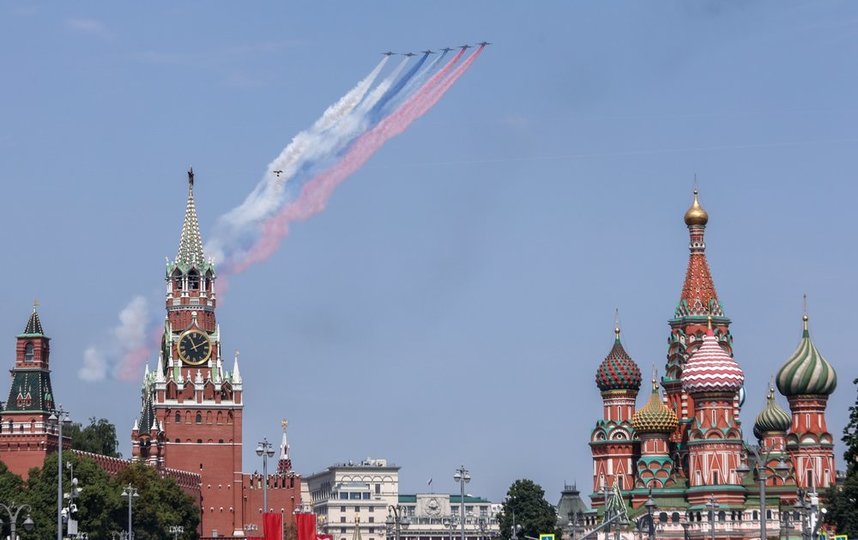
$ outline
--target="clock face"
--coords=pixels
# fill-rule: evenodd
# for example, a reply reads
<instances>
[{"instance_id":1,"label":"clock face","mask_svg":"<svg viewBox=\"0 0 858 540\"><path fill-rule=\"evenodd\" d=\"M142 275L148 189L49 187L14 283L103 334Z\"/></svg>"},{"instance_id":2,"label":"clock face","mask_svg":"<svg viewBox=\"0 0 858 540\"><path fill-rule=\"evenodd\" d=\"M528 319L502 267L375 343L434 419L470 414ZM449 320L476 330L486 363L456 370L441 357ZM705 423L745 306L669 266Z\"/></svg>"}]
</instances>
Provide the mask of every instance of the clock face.
<instances>
[{"instance_id":1,"label":"clock face","mask_svg":"<svg viewBox=\"0 0 858 540\"><path fill-rule=\"evenodd\" d=\"M189 330L180 336L178 346L178 353L184 363L196 366L205 363L210 357L212 350L212 346L207 334L197 330Z\"/></svg>"}]
</instances>

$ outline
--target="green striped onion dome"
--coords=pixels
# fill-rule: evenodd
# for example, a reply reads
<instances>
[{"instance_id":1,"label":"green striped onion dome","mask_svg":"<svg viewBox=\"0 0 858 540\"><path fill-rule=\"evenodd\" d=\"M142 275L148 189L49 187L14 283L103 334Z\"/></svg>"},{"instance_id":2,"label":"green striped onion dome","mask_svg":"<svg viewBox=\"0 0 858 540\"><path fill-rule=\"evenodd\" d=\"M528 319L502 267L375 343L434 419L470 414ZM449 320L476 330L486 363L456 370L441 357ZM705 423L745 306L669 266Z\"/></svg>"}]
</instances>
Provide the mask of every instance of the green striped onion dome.
<instances>
[{"instance_id":1,"label":"green striped onion dome","mask_svg":"<svg viewBox=\"0 0 858 540\"><path fill-rule=\"evenodd\" d=\"M758 439L762 439L765 433L776 432L786 432L789 428L791 424L791 417L784 409L779 406L774 397L775 393L774 388L770 388L767 398L767 403L765 408L757 417L753 429L755 435Z\"/></svg>"},{"instance_id":2,"label":"green striped onion dome","mask_svg":"<svg viewBox=\"0 0 858 540\"><path fill-rule=\"evenodd\" d=\"M823 357L816 348L810 337L808 327L808 316L803 315L804 328L801 340L796 350L778 372L776 380L779 392L787 397L799 395L829 395L835 390L837 381L836 374L833 368Z\"/></svg>"},{"instance_id":3,"label":"green striped onion dome","mask_svg":"<svg viewBox=\"0 0 858 540\"><path fill-rule=\"evenodd\" d=\"M623 348L620 339L620 331L618 327L615 331L615 341L612 349L597 369L596 376L596 384L601 391L620 390L633 390L637 391L640 387L642 380L640 369Z\"/></svg>"},{"instance_id":4,"label":"green striped onion dome","mask_svg":"<svg viewBox=\"0 0 858 540\"><path fill-rule=\"evenodd\" d=\"M678 425L678 421L677 414L664 404L660 396L656 380L652 380L652 393L648 402L633 415L632 422L633 427L637 433L671 433L677 429Z\"/></svg>"}]
</instances>

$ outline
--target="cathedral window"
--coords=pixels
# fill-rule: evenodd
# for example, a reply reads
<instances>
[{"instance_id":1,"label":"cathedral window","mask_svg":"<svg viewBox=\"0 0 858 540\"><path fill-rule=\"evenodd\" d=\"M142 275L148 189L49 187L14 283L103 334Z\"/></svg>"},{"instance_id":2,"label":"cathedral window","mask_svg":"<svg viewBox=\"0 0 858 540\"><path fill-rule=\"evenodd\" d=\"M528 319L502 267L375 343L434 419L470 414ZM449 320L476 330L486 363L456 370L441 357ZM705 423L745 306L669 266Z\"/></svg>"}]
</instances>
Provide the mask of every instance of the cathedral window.
<instances>
[{"instance_id":1,"label":"cathedral window","mask_svg":"<svg viewBox=\"0 0 858 540\"><path fill-rule=\"evenodd\" d=\"M29 362L33 362L34 358L34 347L32 343L27 343L25 347L24 360L29 363Z\"/></svg>"},{"instance_id":2,"label":"cathedral window","mask_svg":"<svg viewBox=\"0 0 858 540\"><path fill-rule=\"evenodd\" d=\"M712 483L713 485L717 485L720 483L719 472L720 471L714 470L712 472Z\"/></svg>"}]
</instances>

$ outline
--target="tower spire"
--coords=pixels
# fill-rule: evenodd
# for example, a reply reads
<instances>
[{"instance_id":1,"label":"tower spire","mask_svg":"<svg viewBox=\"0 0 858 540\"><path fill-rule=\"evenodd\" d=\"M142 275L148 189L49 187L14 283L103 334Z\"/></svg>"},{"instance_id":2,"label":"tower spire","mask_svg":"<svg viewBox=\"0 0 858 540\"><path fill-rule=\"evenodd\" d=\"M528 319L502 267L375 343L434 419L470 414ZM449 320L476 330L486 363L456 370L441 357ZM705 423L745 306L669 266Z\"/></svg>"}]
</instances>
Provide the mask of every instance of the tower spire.
<instances>
[{"instance_id":1,"label":"tower spire","mask_svg":"<svg viewBox=\"0 0 858 540\"><path fill-rule=\"evenodd\" d=\"M680 301L675 314L677 318L685 316L705 316L724 317L705 254L704 232L709 218L708 214L699 201L699 192L696 188L693 192L693 203L684 215L684 220L689 230L690 240L689 246L690 256L686 275L682 290Z\"/></svg>"},{"instance_id":2,"label":"tower spire","mask_svg":"<svg viewBox=\"0 0 858 540\"><path fill-rule=\"evenodd\" d=\"M187 171L188 183L188 194L185 214L176 261L177 266L189 267L195 265L199 267L205 263L205 259L195 203L193 190L194 184L194 173L192 167Z\"/></svg>"}]
</instances>

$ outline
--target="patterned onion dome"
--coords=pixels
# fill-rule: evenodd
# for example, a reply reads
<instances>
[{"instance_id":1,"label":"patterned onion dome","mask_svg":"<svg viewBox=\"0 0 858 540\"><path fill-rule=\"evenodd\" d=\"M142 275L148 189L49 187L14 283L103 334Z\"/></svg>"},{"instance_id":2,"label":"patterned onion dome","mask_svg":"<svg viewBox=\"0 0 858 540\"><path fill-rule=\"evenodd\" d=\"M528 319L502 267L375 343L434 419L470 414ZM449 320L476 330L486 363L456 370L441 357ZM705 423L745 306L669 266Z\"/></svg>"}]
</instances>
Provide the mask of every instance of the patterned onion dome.
<instances>
[{"instance_id":1,"label":"patterned onion dome","mask_svg":"<svg viewBox=\"0 0 858 540\"><path fill-rule=\"evenodd\" d=\"M796 350L779 371L776 379L778 390L785 396L789 397L797 395L829 395L835 390L837 381L836 374L832 366L821 355L810 338L808 327L808 315L803 316L804 327L801 340Z\"/></svg>"},{"instance_id":2,"label":"patterned onion dome","mask_svg":"<svg viewBox=\"0 0 858 540\"><path fill-rule=\"evenodd\" d=\"M710 329L703 338L702 344L691 356L682 372L681 377L683 388L690 393L711 392L735 392L741 389L744 381L744 375L742 370L733 358L724 351Z\"/></svg>"},{"instance_id":3,"label":"patterned onion dome","mask_svg":"<svg viewBox=\"0 0 858 540\"><path fill-rule=\"evenodd\" d=\"M660 396L657 382L653 378L652 385L652 393L648 402L633 415L632 422L633 427L637 433L662 433L669 434L676 430L678 426L678 421L677 414L671 409L664 404Z\"/></svg>"},{"instance_id":4,"label":"patterned onion dome","mask_svg":"<svg viewBox=\"0 0 858 540\"><path fill-rule=\"evenodd\" d=\"M755 435L758 439L762 439L765 433L776 432L786 432L789 428L791 424L791 417L784 409L779 406L774 397L775 392L772 386L768 392L766 408L757 416L753 429Z\"/></svg>"},{"instance_id":5,"label":"patterned onion dome","mask_svg":"<svg viewBox=\"0 0 858 540\"><path fill-rule=\"evenodd\" d=\"M684 216L684 220L687 226L696 225L706 225L708 221L708 214L699 202L698 197L698 192L695 188L694 193L694 199L692 204L686 212Z\"/></svg>"},{"instance_id":6,"label":"patterned onion dome","mask_svg":"<svg viewBox=\"0 0 858 540\"><path fill-rule=\"evenodd\" d=\"M625 351L620 340L620 329L615 328L615 341L611 350L597 369L596 376L596 384L601 391L618 390L633 390L637 391L640 387L642 380L641 372L638 366Z\"/></svg>"}]
</instances>

